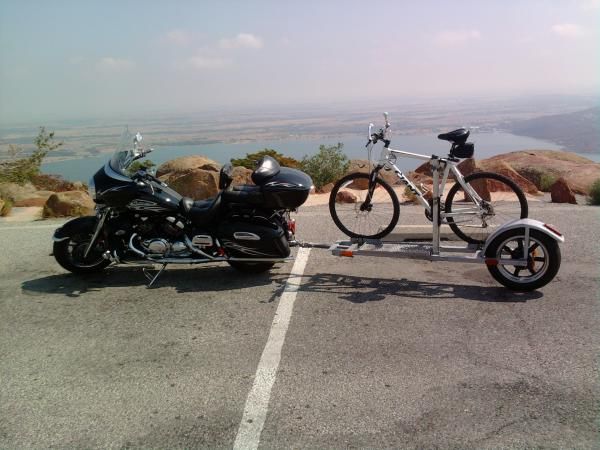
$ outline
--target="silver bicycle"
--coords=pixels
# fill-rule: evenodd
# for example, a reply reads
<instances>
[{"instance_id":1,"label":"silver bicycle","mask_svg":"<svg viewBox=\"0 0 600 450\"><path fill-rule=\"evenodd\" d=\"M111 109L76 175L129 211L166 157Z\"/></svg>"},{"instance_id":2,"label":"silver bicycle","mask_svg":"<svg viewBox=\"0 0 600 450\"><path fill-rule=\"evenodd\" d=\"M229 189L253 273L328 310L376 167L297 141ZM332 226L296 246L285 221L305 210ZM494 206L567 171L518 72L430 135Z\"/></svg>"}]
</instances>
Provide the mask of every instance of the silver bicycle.
<instances>
[{"instance_id":1,"label":"silver bicycle","mask_svg":"<svg viewBox=\"0 0 600 450\"><path fill-rule=\"evenodd\" d=\"M528 206L525 195L517 184L505 176L490 172L475 172L464 177L457 166L463 159L473 157L475 144L467 142L470 132L463 128L441 135L437 138L451 142L450 152L446 158L419 154L390 148L390 126L387 113L384 113L385 126L373 134L373 124L369 124L369 139L366 146L371 169L370 173L352 173L337 181L330 195L329 208L333 220L340 230L351 238L379 239L390 233L399 221L400 205L395 189L380 176L382 170L393 171L413 197L424 207L426 217L431 221L438 217L438 224L448 224L455 234L468 243L483 245L490 234L499 226L512 220L527 218ZM424 188L419 189L396 165L397 158L402 156L430 161L431 165L440 172L438 214L433 214L432 197L428 199ZM379 160L374 163L372 159L372 149L380 141L383 145ZM446 193L446 186L451 174L456 182Z\"/></svg>"}]
</instances>

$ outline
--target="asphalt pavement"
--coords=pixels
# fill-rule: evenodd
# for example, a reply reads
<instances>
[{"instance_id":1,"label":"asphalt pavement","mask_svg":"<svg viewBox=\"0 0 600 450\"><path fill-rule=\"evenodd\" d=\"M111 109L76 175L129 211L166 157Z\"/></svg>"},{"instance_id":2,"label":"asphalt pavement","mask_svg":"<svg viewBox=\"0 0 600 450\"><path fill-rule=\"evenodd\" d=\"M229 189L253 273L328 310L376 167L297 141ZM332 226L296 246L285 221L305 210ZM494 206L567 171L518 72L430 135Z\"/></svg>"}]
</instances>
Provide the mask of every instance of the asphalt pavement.
<instances>
[{"instance_id":1,"label":"asphalt pavement","mask_svg":"<svg viewBox=\"0 0 600 450\"><path fill-rule=\"evenodd\" d=\"M371 258L335 258L323 249L304 250L305 267L286 262L267 274L247 276L223 265L170 267L150 290L139 266L112 267L100 274L81 278L65 272L52 259L50 236L58 221L0 225L3 256L0 266L0 448L239 448L256 445L260 448L519 448L598 448L598 397L600 210L596 207L536 203L530 205L530 217L552 223L565 233L561 269L553 282L538 291L519 295L498 285L482 265ZM299 237L307 241L332 242L343 237L334 226L325 207L309 207L297 214ZM402 205L400 224L427 223L420 208Z\"/></svg>"}]
</instances>

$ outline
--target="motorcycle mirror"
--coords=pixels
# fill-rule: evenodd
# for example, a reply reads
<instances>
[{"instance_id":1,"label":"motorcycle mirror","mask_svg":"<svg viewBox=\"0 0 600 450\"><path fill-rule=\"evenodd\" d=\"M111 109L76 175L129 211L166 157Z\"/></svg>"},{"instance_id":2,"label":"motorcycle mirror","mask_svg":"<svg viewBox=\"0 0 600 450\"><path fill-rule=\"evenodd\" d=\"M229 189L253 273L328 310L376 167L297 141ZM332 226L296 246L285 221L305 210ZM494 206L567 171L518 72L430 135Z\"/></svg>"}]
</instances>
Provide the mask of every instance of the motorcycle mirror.
<instances>
[{"instance_id":1,"label":"motorcycle mirror","mask_svg":"<svg viewBox=\"0 0 600 450\"><path fill-rule=\"evenodd\" d=\"M142 141L143 137L142 136L139 132L137 132L134 138L134 144L137 144Z\"/></svg>"},{"instance_id":2,"label":"motorcycle mirror","mask_svg":"<svg viewBox=\"0 0 600 450\"><path fill-rule=\"evenodd\" d=\"M150 167L152 168L147 168L146 171L148 174L154 177L156 176L156 171L157 173L156 167Z\"/></svg>"}]
</instances>

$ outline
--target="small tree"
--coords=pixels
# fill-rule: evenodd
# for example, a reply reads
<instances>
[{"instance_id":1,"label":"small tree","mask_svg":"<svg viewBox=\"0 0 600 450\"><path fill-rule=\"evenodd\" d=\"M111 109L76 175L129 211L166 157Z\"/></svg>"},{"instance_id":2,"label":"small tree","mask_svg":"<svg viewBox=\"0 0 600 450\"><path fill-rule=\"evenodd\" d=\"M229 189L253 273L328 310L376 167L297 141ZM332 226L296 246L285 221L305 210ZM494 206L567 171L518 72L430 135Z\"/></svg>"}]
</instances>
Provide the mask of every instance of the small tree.
<instances>
[{"instance_id":1,"label":"small tree","mask_svg":"<svg viewBox=\"0 0 600 450\"><path fill-rule=\"evenodd\" d=\"M36 148L31 155L24 157L19 157L24 153L24 148L13 145L9 145L9 151L10 157L9 161L0 165L0 181L14 182L21 184L32 181L35 176L39 175L42 161L48 153L62 146L64 142L54 142L54 132L48 133L44 127L40 127L40 131L34 141Z\"/></svg>"},{"instance_id":2,"label":"small tree","mask_svg":"<svg viewBox=\"0 0 600 450\"><path fill-rule=\"evenodd\" d=\"M302 161L301 169L310 175L316 188L319 189L325 185L336 181L344 175L348 169L350 163L347 157L342 151L343 143L339 143L336 145L327 147L324 145L320 145L319 152L315 155L311 157L305 156Z\"/></svg>"},{"instance_id":3,"label":"small tree","mask_svg":"<svg viewBox=\"0 0 600 450\"><path fill-rule=\"evenodd\" d=\"M269 156L275 158L281 166L295 168L299 168L301 163L293 158L285 156L275 150L266 148L260 151L252 153L247 153L245 158L231 159L231 164L234 166L242 166L249 169L254 169L258 160L264 156Z\"/></svg>"}]
</instances>

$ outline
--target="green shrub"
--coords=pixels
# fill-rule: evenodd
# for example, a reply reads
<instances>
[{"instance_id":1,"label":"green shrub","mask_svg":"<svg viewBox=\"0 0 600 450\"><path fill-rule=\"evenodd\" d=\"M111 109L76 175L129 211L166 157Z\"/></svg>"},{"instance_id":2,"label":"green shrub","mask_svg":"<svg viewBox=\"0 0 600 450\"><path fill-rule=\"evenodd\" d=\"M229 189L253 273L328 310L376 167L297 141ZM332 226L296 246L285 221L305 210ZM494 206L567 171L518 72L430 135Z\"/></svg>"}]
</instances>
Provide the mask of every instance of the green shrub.
<instances>
[{"instance_id":1,"label":"green shrub","mask_svg":"<svg viewBox=\"0 0 600 450\"><path fill-rule=\"evenodd\" d=\"M301 163L295 159L284 155L272 149L266 149L253 153L247 153L246 157L238 159L231 159L231 164L234 166L242 166L249 169L254 169L258 160L264 156L269 156L277 160L280 165L284 167L299 168Z\"/></svg>"},{"instance_id":2,"label":"green shrub","mask_svg":"<svg viewBox=\"0 0 600 450\"><path fill-rule=\"evenodd\" d=\"M137 160L132 163L127 170L130 175L134 175L137 171L142 169L147 170L151 168L156 166L156 164L152 161L148 159L144 159L146 160Z\"/></svg>"},{"instance_id":3,"label":"green shrub","mask_svg":"<svg viewBox=\"0 0 600 450\"><path fill-rule=\"evenodd\" d=\"M336 145L327 147L321 144L317 154L311 157L305 156L301 163L301 169L307 173L311 177L316 188L319 189L325 185L336 181L344 175L348 169L350 163L347 157L342 151L343 145L341 142Z\"/></svg>"},{"instance_id":4,"label":"green shrub","mask_svg":"<svg viewBox=\"0 0 600 450\"><path fill-rule=\"evenodd\" d=\"M40 127L40 131L34 141L36 149L28 157L19 157L25 151L21 147L10 145L9 148L10 157L8 161L0 164L0 182L12 182L22 184L32 181L40 172L41 163L44 158L49 152L58 148L64 144L61 142L54 142L54 132L48 133L44 127Z\"/></svg>"},{"instance_id":5,"label":"green shrub","mask_svg":"<svg viewBox=\"0 0 600 450\"><path fill-rule=\"evenodd\" d=\"M542 173L539 180L539 184L538 189L543 192L549 192L552 185L557 181L557 177L551 174L546 173Z\"/></svg>"},{"instance_id":6,"label":"green shrub","mask_svg":"<svg viewBox=\"0 0 600 450\"><path fill-rule=\"evenodd\" d=\"M543 192L549 192L551 186L555 183L558 178L557 175L547 170L543 170L539 168L535 167L526 167L517 169L517 173L533 183L537 189Z\"/></svg>"},{"instance_id":7,"label":"green shrub","mask_svg":"<svg viewBox=\"0 0 600 450\"><path fill-rule=\"evenodd\" d=\"M600 179L597 179L592 185L590 191L590 196L589 203L592 205L600 205Z\"/></svg>"}]
</instances>

